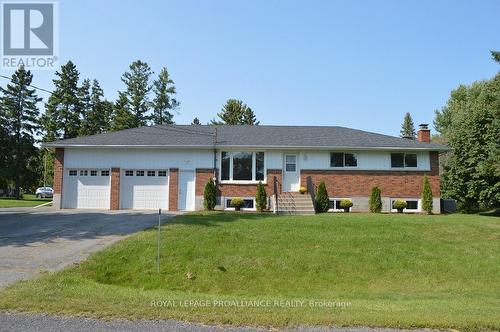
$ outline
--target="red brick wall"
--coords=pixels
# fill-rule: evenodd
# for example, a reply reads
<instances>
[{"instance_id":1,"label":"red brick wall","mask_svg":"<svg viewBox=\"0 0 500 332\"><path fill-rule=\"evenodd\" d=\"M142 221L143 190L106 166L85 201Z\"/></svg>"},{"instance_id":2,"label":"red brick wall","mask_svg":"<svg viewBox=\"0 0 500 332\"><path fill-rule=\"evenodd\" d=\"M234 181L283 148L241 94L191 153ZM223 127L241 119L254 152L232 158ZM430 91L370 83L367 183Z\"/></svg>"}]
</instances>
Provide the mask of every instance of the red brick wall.
<instances>
[{"instance_id":1,"label":"red brick wall","mask_svg":"<svg viewBox=\"0 0 500 332\"><path fill-rule=\"evenodd\" d=\"M57 194L61 194L62 192L63 179L64 167L64 148L56 148L55 150L54 171L54 182L53 180L54 186L54 193Z\"/></svg>"},{"instance_id":2,"label":"red brick wall","mask_svg":"<svg viewBox=\"0 0 500 332\"><path fill-rule=\"evenodd\" d=\"M169 179L169 211L177 211L178 209L178 172L179 174L178 168L170 168Z\"/></svg>"},{"instance_id":3,"label":"red brick wall","mask_svg":"<svg viewBox=\"0 0 500 332\"><path fill-rule=\"evenodd\" d=\"M204 168L203 169L199 168L201 169L196 169L196 176L195 191L195 195L198 196L203 196L204 194L204 190L205 186L210 179L211 178L213 178L213 173L214 175L213 169L209 168L208 169Z\"/></svg>"},{"instance_id":4,"label":"red brick wall","mask_svg":"<svg viewBox=\"0 0 500 332\"><path fill-rule=\"evenodd\" d=\"M431 169L429 172L415 171L358 171L354 170L350 171L328 170L301 170L301 185L305 186L307 182L307 177L310 175L315 186L317 186L321 181L325 182L330 197L366 197L370 195L373 186L378 186L381 190L382 196L401 197L420 197L422 192L424 174L428 176L434 198L440 196L439 159L438 152L430 152L430 159Z\"/></svg>"},{"instance_id":5,"label":"red brick wall","mask_svg":"<svg viewBox=\"0 0 500 332\"><path fill-rule=\"evenodd\" d=\"M110 209L113 210L119 210L120 208L120 175L121 173L120 168L112 168L111 171L111 186L110 190L111 194L110 201Z\"/></svg>"}]
</instances>

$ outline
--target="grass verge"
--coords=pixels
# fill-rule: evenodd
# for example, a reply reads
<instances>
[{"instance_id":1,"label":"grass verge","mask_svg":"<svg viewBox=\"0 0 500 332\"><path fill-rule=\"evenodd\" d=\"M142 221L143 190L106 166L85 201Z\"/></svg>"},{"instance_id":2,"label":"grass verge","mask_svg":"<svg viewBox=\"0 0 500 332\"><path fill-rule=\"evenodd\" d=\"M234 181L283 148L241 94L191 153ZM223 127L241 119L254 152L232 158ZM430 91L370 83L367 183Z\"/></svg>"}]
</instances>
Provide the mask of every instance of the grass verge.
<instances>
[{"instance_id":1,"label":"grass verge","mask_svg":"<svg viewBox=\"0 0 500 332\"><path fill-rule=\"evenodd\" d=\"M146 230L95 254L86 262L57 273L43 275L37 279L18 283L0 292L0 309L83 315L93 317L115 318L176 319L220 324L259 325L278 327L302 325L360 325L411 328L417 327L454 328L470 330L500 329L500 218L473 215L424 216L420 215L328 214L310 216L276 216L264 214L214 213L199 213L180 216L162 227L161 272L156 272L156 230Z\"/></svg>"},{"instance_id":2,"label":"grass verge","mask_svg":"<svg viewBox=\"0 0 500 332\"><path fill-rule=\"evenodd\" d=\"M31 194L25 194L22 199L18 200L14 198L0 198L0 208L23 207L34 207L44 203L50 202L53 199L49 198L36 198L36 196Z\"/></svg>"}]
</instances>

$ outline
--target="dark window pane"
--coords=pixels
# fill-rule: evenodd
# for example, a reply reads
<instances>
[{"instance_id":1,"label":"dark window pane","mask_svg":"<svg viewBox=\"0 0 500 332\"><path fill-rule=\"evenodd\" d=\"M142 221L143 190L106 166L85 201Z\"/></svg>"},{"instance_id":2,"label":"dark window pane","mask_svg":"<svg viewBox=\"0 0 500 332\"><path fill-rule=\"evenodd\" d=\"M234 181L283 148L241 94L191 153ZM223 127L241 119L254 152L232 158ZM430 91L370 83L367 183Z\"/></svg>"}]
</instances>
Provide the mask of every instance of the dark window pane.
<instances>
[{"instance_id":1,"label":"dark window pane","mask_svg":"<svg viewBox=\"0 0 500 332\"><path fill-rule=\"evenodd\" d=\"M340 210L338 209L343 209L340 207L340 203L341 201L339 200L335 200L335 209Z\"/></svg>"},{"instance_id":2,"label":"dark window pane","mask_svg":"<svg viewBox=\"0 0 500 332\"><path fill-rule=\"evenodd\" d=\"M417 155L415 154L406 154L405 157L405 167L417 167Z\"/></svg>"},{"instance_id":3,"label":"dark window pane","mask_svg":"<svg viewBox=\"0 0 500 332\"><path fill-rule=\"evenodd\" d=\"M350 153L345 153L345 166L354 167L358 166L357 165L357 159L355 155Z\"/></svg>"},{"instance_id":4,"label":"dark window pane","mask_svg":"<svg viewBox=\"0 0 500 332\"><path fill-rule=\"evenodd\" d=\"M330 161L331 167L343 167L343 153L331 153L330 156Z\"/></svg>"},{"instance_id":5,"label":"dark window pane","mask_svg":"<svg viewBox=\"0 0 500 332\"><path fill-rule=\"evenodd\" d=\"M254 208L254 200L252 199L244 199L244 203L243 208L247 208L250 209Z\"/></svg>"},{"instance_id":6,"label":"dark window pane","mask_svg":"<svg viewBox=\"0 0 500 332\"><path fill-rule=\"evenodd\" d=\"M230 168L230 158L229 153L225 152L222 152L221 169L221 180L229 180Z\"/></svg>"},{"instance_id":7,"label":"dark window pane","mask_svg":"<svg viewBox=\"0 0 500 332\"><path fill-rule=\"evenodd\" d=\"M296 166L297 162L296 155L286 155L285 158L285 170L288 172L296 172Z\"/></svg>"},{"instance_id":8,"label":"dark window pane","mask_svg":"<svg viewBox=\"0 0 500 332\"><path fill-rule=\"evenodd\" d=\"M414 200L407 200L407 205L406 209L408 209L417 210L418 208L418 201Z\"/></svg>"},{"instance_id":9,"label":"dark window pane","mask_svg":"<svg viewBox=\"0 0 500 332\"><path fill-rule=\"evenodd\" d=\"M329 209L335 209L335 202L334 200L330 200L329 203Z\"/></svg>"},{"instance_id":10,"label":"dark window pane","mask_svg":"<svg viewBox=\"0 0 500 332\"><path fill-rule=\"evenodd\" d=\"M252 180L252 153L244 152L233 153L233 180Z\"/></svg>"},{"instance_id":11,"label":"dark window pane","mask_svg":"<svg viewBox=\"0 0 500 332\"><path fill-rule=\"evenodd\" d=\"M257 152L256 155L256 171L255 178L257 181L262 180L264 180L264 152Z\"/></svg>"},{"instance_id":12,"label":"dark window pane","mask_svg":"<svg viewBox=\"0 0 500 332\"><path fill-rule=\"evenodd\" d=\"M231 201L231 199L226 199L226 208L232 208Z\"/></svg>"},{"instance_id":13,"label":"dark window pane","mask_svg":"<svg viewBox=\"0 0 500 332\"><path fill-rule=\"evenodd\" d=\"M392 153L391 156L391 167L404 167L404 154L402 153Z\"/></svg>"}]
</instances>

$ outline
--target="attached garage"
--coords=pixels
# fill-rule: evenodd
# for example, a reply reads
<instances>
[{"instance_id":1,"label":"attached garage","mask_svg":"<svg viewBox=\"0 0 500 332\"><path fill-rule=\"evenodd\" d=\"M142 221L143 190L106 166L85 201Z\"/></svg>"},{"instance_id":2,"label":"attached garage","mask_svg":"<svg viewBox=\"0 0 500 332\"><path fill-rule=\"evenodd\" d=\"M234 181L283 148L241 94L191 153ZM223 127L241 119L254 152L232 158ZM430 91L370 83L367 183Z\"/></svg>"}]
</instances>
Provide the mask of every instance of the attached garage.
<instances>
[{"instance_id":1,"label":"attached garage","mask_svg":"<svg viewBox=\"0 0 500 332\"><path fill-rule=\"evenodd\" d=\"M168 177L168 170L143 170L123 169L120 178L120 208L123 209L160 209L159 208L167 210L168 208L168 196L169 192Z\"/></svg>"},{"instance_id":2,"label":"attached garage","mask_svg":"<svg viewBox=\"0 0 500 332\"><path fill-rule=\"evenodd\" d=\"M93 209L110 209L110 169L66 169L65 172L63 188L65 194L63 197L63 207L66 208Z\"/></svg>"}]
</instances>

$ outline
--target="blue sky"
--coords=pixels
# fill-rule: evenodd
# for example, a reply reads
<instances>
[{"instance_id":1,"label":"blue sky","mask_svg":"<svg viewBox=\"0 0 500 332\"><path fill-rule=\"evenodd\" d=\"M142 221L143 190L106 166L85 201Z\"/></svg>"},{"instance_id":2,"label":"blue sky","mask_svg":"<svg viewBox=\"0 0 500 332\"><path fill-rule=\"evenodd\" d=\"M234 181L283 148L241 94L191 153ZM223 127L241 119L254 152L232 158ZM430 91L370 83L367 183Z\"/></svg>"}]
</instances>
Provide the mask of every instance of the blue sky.
<instances>
[{"instance_id":1,"label":"blue sky","mask_svg":"<svg viewBox=\"0 0 500 332\"><path fill-rule=\"evenodd\" d=\"M70 59L75 62L83 78L95 78L99 80L108 98L114 100L118 91L124 88L120 78L131 62L137 59L147 61L155 72L166 66L175 82L181 106L174 120L180 124L189 123L196 115L205 123L214 117L228 97L241 99L253 109L262 124L319 125L339 125L398 136L404 112L411 112L416 125L422 122L432 123L434 110L444 106L451 90L460 84L491 77L500 69L490 58L489 49L500 49L500 35L498 25L499 1L237 1L115 1L61 0L59 7L60 29L60 57L63 63ZM52 89L53 71L35 71L35 84Z\"/></svg>"}]
</instances>

